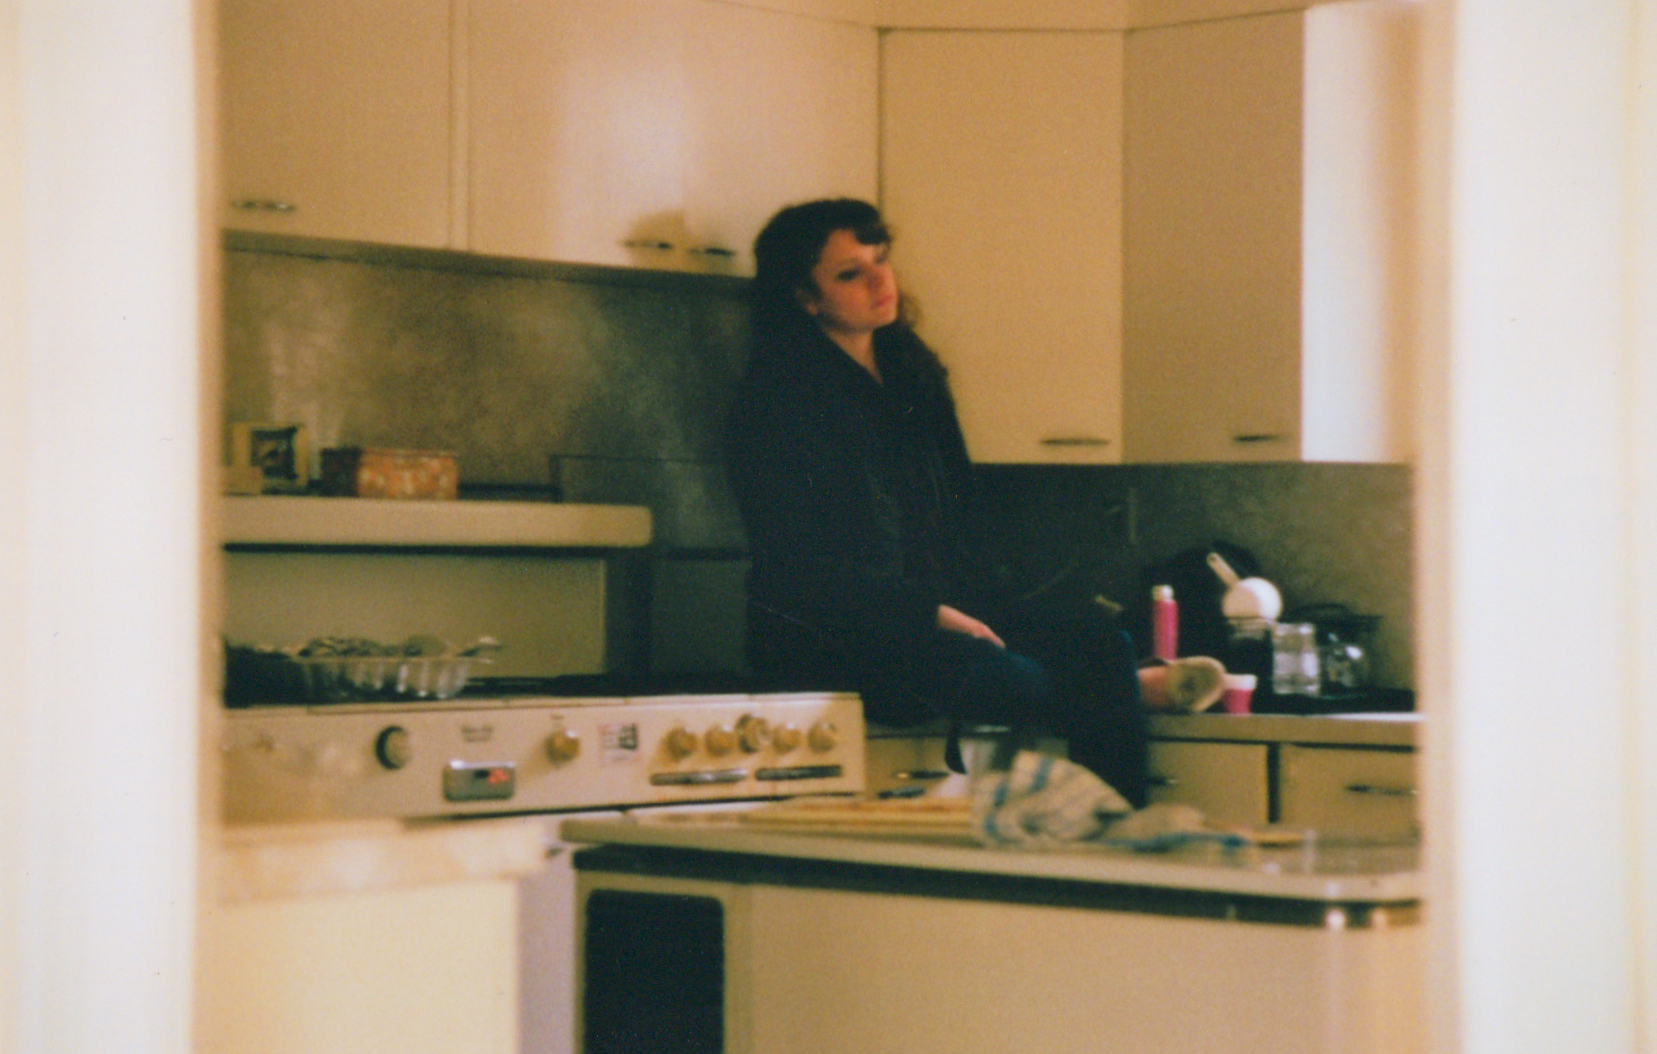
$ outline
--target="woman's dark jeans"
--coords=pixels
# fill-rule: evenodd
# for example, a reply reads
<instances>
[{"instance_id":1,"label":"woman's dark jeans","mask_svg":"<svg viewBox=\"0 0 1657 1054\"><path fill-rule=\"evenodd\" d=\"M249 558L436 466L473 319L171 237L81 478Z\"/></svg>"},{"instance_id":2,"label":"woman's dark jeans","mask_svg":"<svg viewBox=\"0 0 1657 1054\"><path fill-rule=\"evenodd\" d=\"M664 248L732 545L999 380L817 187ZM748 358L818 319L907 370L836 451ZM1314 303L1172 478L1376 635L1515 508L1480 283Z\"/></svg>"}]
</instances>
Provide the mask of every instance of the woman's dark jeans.
<instances>
[{"instance_id":1,"label":"woman's dark jeans","mask_svg":"<svg viewBox=\"0 0 1657 1054\"><path fill-rule=\"evenodd\" d=\"M861 681L866 713L873 722L903 727L946 717L958 724L1001 724L1022 732L1044 732L1067 741L1070 758L1091 770L1138 808L1146 802L1146 729L1134 647L1127 634L1098 620L1080 620L1030 633L1016 626L996 630L1006 634L1007 648L958 633L938 631L919 654L866 669Z\"/></svg>"}]
</instances>

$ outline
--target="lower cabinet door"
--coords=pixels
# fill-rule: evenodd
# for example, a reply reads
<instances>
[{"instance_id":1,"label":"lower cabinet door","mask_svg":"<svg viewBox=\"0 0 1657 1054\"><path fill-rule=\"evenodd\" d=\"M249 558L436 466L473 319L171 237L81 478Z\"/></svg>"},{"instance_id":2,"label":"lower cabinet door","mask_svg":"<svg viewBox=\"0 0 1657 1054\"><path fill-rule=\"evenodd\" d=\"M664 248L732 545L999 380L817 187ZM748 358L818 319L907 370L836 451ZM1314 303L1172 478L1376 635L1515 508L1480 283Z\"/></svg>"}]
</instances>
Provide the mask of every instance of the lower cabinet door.
<instances>
[{"instance_id":1,"label":"lower cabinet door","mask_svg":"<svg viewBox=\"0 0 1657 1054\"><path fill-rule=\"evenodd\" d=\"M1268 777L1268 744L1226 743L1159 740L1149 744L1149 802L1193 805L1212 821L1243 826L1263 826L1270 821L1270 797Z\"/></svg>"},{"instance_id":2,"label":"lower cabinet door","mask_svg":"<svg viewBox=\"0 0 1657 1054\"><path fill-rule=\"evenodd\" d=\"M1413 751L1284 745L1280 754L1281 821L1285 826L1312 829L1324 833L1381 837L1404 836L1417 833L1419 825L1416 798L1415 756Z\"/></svg>"},{"instance_id":3,"label":"lower cabinet door","mask_svg":"<svg viewBox=\"0 0 1657 1054\"><path fill-rule=\"evenodd\" d=\"M866 745L866 792L872 795L901 796L916 795L935 791L952 775L946 767L945 755L947 740L944 736L908 736L892 738L868 738Z\"/></svg>"}]
</instances>

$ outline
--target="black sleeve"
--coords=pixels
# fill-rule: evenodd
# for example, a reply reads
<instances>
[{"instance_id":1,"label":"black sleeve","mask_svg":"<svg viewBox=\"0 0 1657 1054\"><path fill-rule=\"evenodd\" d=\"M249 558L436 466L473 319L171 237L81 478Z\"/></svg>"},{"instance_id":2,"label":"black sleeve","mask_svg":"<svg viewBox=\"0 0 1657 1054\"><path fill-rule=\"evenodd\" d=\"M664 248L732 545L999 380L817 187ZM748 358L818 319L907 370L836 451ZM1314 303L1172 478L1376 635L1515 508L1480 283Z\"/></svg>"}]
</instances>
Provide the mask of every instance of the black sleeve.
<instances>
[{"instance_id":1,"label":"black sleeve","mask_svg":"<svg viewBox=\"0 0 1657 1054\"><path fill-rule=\"evenodd\" d=\"M818 397L790 397L746 392L732 416L729 450L731 482L747 531L754 572L749 583L757 601L773 605L848 646L907 651L936 629L937 589L903 574L899 539L890 535L882 498L855 446L855 425L847 426L848 408Z\"/></svg>"}]
</instances>

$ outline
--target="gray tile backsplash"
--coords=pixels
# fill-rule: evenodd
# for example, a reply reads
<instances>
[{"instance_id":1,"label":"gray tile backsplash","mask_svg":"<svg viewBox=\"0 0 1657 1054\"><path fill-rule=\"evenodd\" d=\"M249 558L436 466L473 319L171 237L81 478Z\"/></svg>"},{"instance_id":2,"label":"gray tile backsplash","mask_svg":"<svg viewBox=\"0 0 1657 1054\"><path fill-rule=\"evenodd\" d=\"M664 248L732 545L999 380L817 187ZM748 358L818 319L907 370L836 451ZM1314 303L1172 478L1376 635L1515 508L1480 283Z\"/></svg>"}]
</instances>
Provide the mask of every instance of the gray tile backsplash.
<instances>
[{"instance_id":1,"label":"gray tile backsplash","mask_svg":"<svg viewBox=\"0 0 1657 1054\"><path fill-rule=\"evenodd\" d=\"M225 253L225 421L302 422L316 448L351 445L450 450L459 456L462 485L476 493L547 496L554 455L565 500L648 504L655 514L661 566L678 582L718 583L722 594L735 589L729 562L743 543L720 463L720 421L742 361L743 296L740 282L522 264L435 253L361 252L244 240ZM1286 464L1234 466L989 467L983 473L999 553L1018 579L1062 595L1101 592L1125 604L1136 596L1146 564L1219 537L1253 551L1291 606L1335 600L1384 618L1376 646L1378 684L1412 684L1411 473L1402 466ZM698 620L657 611L659 622L693 632ZM656 650L677 656L701 654L685 642L663 641ZM722 568L685 575L685 559L719 561ZM703 603L729 613L741 597L723 596ZM684 588L664 588L654 607Z\"/></svg>"},{"instance_id":2,"label":"gray tile backsplash","mask_svg":"<svg viewBox=\"0 0 1657 1054\"><path fill-rule=\"evenodd\" d=\"M721 490L719 419L741 364L742 295L736 283L689 279L649 283L561 277L529 267L493 269L468 257L427 254L420 265L336 255L241 249L225 254L226 419L295 422L308 428L313 449L345 445L447 450L458 454L463 486L549 486L549 457L560 456L565 500L661 502L665 528L695 535L694 544L738 544Z\"/></svg>"}]
</instances>

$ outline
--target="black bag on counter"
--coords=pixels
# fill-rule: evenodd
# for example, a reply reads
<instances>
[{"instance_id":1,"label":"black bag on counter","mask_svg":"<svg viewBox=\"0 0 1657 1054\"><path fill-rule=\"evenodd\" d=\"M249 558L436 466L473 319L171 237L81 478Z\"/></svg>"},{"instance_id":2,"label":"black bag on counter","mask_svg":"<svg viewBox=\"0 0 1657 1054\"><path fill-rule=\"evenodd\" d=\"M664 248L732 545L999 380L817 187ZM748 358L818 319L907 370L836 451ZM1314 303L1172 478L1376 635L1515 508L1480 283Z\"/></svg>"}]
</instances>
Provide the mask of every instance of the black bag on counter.
<instances>
[{"instance_id":1,"label":"black bag on counter","mask_svg":"<svg viewBox=\"0 0 1657 1054\"><path fill-rule=\"evenodd\" d=\"M1151 654L1150 595L1153 586L1167 585L1172 587L1179 614L1178 656L1204 655L1218 659L1229 667L1230 626L1222 611L1222 602L1226 587L1207 561L1209 552L1218 552L1241 578L1260 576L1260 562L1247 549L1223 540L1216 540L1208 546L1190 548L1153 563L1147 568L1138 596L1129 608L1126 622L1140 655Z\"/></svg>"}]
</instances>

